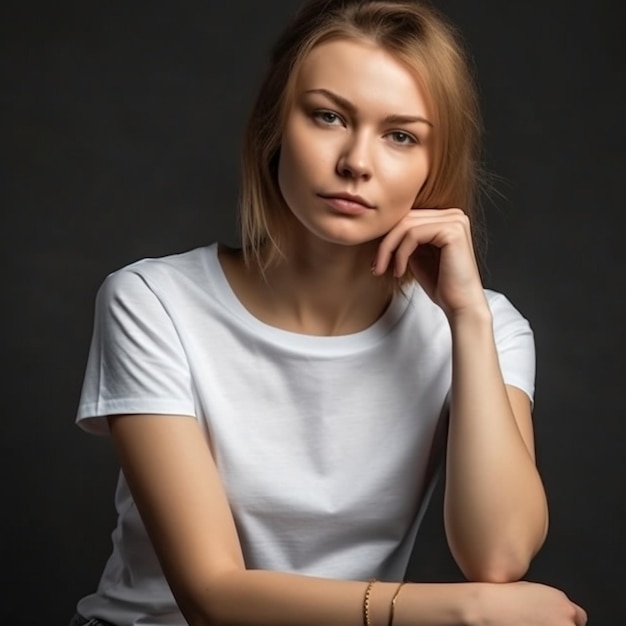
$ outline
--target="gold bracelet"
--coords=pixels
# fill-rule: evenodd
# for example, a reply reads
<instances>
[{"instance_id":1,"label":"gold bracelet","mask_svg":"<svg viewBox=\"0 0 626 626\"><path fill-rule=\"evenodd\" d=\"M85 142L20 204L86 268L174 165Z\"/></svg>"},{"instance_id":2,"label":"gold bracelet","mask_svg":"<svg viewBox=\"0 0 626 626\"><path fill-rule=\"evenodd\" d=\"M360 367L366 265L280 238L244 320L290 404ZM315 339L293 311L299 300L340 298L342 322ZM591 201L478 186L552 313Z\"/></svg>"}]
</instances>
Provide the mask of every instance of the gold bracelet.
<instances>
[{"instance_id":1,"label":"gold bracelet","mask_svg":"<svg viewBox=\"0 0 626 626\"><path fill-rule=\"evenodd\" d=\"M363 602L363 626L371 626L369 611L370 605L370 597L373 586L377 582L376 579L371 579L368 584L365 591Z\"/></svg>"},{"instance_id":2,"label":"gold bracelet","mask_svg":"<svg viewBox=\"0 0 626 626\"><path fill-rule=\"evenodd\" d=\"M405 583L403 580L398 586L392 598L390 608L390 614L389 619L388 626L393 626L393 622L395 606L398 597L401 589Z\"/></svg>"}]
</instances>

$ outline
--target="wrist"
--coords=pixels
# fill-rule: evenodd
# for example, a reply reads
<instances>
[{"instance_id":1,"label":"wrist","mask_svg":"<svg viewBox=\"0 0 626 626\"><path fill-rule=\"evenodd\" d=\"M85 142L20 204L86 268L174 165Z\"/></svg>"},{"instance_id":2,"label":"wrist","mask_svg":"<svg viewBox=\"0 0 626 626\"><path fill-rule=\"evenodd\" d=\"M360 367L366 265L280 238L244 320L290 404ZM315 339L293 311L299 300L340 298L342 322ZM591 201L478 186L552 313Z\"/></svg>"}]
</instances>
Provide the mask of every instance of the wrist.
<instances>
[{"instance_id":1,"label":"wrist","mask_svg":"<svg viewBox=\"0 0 626 626\"><path fill-rule=\"evenodd\" d=\"M492 330L493 317L491 311L487 302L482 303L453 312L447 315L448 320L453 334L461 332L475 332L484 329Z\"/></svg>"},{"instance_id":2,"label":"wrist","mask_svg":"<svg viewBox=\"0 0 626 626\"><path fill-rule=\"evenodd\" d=\"M396 605L393 626L486 626L483 617L482 583L407 583L403 588ZM387 624L383 615L376 624ZM386 600L387 608L391 599L390 595Z\"/></svg>"},{"instance_id":3,"label":"wrist","mask_svg":"<svg viewBox=\"0 0 626 626\"><path fill-rule=\"evenodd\" d=\"M462 607L461 623L465 626L485 626L484 611L484 606L485 602L484 597L485 587L485 583L463 583L466 592Z\"/></svg>"}]
</instances>

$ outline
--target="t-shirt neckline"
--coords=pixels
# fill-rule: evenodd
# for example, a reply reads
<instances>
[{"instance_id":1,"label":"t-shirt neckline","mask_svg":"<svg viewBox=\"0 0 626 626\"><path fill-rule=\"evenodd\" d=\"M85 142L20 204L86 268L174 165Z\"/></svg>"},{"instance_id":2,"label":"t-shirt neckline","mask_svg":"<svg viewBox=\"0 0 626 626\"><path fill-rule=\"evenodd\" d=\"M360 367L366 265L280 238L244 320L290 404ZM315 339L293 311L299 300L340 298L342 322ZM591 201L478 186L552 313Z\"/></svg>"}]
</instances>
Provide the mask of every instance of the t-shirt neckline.
<instances>
[{"instance_id":1,"label":"t-shirt neckline","mask_svg":"<svg viewBox=\"0 0 626 626\"><path fill-rule=\"evenodd\" d=\"M273 326L262 321L252 314L242 303L232 288L225 274L218 256L218 242L207 246L206 267L213 287L217 290L221 304L242 324L252 330L256 335L274 343L285 345L292 349L317 350L329 349L343 351L360 350L379 342L393 329L405 312L413 296L414 289L411 285L405 289L405 294L396 294L382 315L371 325L365 329L350 334L327 336L303 334Z\"/></svg>"}]
</instances>

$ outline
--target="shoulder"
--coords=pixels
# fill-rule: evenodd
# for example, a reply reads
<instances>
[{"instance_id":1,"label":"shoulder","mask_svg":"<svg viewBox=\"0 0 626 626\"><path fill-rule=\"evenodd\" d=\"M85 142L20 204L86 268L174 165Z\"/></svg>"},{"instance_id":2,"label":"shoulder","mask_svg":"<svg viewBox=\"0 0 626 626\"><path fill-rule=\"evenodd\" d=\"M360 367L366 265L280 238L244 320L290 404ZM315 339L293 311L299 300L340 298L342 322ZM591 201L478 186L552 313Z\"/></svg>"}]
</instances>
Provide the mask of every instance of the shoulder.
<instances>
[{"instance_id":1,"label":"shoulder","mask_svg":"<svg viewBox=\"0 0 626 626\"><path fill-rule=\"evenodd\" d=\"M433 341L438 341L442 335L449 336L449 323L440 307L435 304L419 286L416 285L406 292L405 297L411 305L407 307L405 323L420 332L424 338L428 338ZM504 293L491 289L484 289L485 296L492 315L494 336L498 345L504 344L508 338L515 336L525 336L532 341L533 333L530 322L513 302Z\"/></svg>"},{"instance_id":2,"label":"shoulder","mask_svg":"<svg viewBox=\"0 0 626 626\"><path fill-rule=\"evenodd\" d=\"M501 292L490 289L484 289L485 293L493 318L494 333L496 337L500 336L504 333L508 334L514 332L523 332L532 334L531 326L529 321L512 301L505 295Z\"/></svg>"},{"instance_id":3,"label":"shoulder","mask_svg":"<svg viewBox=\"0 0 626 626\"><path fill-rule=\"evenodd\" d=\"M504 294L491 290L485 290L486 295L492 312L493 326L493 333L504 381L508 385L514 386L524 391L532 401L534 396L535 386L536 360L534 335L530 322Z\"/></svg>"},{"instance_id":4,"label":"shoulder","mask_svg":"<svg viewBox=\"0 0 626 626\"><path fill-rule=\"evenodd\" d=\"M158 257L146 257L128 264L108 274L102 282L98 291L98 299L110 301L139 297L150 292L157 295L165 295L169 292L179 292L193 286L197 286L206 282L206 276L216 256L217 243L182 252Z\"/></svg>"}]
</instances>

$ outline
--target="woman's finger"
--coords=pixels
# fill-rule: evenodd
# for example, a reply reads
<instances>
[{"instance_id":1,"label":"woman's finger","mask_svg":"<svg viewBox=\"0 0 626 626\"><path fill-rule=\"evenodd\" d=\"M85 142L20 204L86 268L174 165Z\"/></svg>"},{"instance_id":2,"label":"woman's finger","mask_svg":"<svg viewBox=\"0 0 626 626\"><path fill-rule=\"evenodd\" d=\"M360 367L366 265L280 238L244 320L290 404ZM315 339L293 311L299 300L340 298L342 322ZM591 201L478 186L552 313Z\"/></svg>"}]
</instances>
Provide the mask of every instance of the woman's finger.
<instances>
[{"instance_id":1,"label":"woman's finger","mask_svg":"<svg viewBox=\"0 0 626 626\"><path fill-rule=\"evenodd\" d=\"M393 256L396 275L402 275L406 269L410 257L418 245L429 244L441 247L453 238L458 238L459 227L463 232L467 241L471 241L471 235L469 229L469 221L462 214L437 217L436 216L416 219L407 218L390 231L380 243L372 268L373 274L383 274L390 265Z\"/></svg>"}]
</instances>

